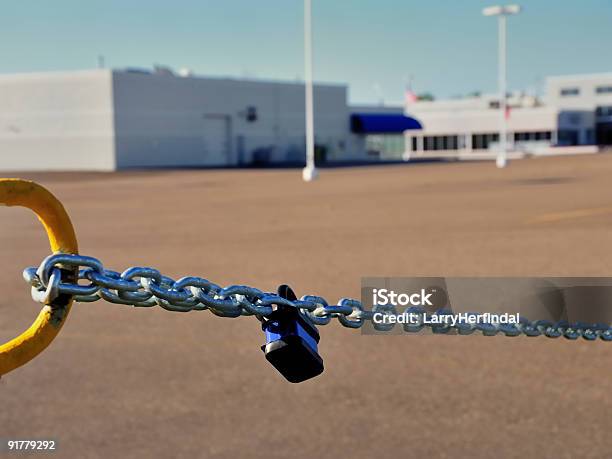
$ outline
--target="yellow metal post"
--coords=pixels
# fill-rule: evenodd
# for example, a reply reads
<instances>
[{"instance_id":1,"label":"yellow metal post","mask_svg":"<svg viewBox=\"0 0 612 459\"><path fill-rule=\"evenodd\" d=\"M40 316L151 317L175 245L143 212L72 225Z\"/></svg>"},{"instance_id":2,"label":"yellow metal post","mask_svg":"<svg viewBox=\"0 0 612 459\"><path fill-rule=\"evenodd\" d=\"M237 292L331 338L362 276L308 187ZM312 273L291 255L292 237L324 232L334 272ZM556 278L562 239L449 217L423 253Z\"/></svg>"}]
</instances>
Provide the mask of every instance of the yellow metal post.
<instances>
[{"instance_id":1,"label":"yellow metal post","mask_svg":"<svg viewBox=\"0 0 612 459\"><path fill-rule=\"evenodd\" d=\"M45 188L33 182L19 179L0 179L0 205L26 207L35 212L46 230L51 248L54 253L65 253L78 254L78 248L76 236L70 219L62 204ZM72 298L63 296L45 305L32 325L20 335L4 344L0 345L0 375L5 374L23 365L31 360L44 350L53 340L59 332L69 313L72 303ZM78 273L72 272L73 277Z\"/></svg>"}]
</instances>

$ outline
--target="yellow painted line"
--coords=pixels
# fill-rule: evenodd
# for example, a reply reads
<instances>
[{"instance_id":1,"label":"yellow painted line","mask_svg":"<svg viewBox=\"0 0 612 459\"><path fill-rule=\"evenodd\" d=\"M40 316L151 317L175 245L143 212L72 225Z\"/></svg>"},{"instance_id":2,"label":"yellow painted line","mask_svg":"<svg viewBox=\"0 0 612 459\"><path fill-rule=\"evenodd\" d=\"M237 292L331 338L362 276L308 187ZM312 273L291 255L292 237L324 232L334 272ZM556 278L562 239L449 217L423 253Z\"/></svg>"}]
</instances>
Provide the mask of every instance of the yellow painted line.
<instances>
[{"instance_id":1,"label":"yellow painted line","mask_svg":"<svg viewBox=\"0 0 612 459\"><path fill-rule=\"evenodd\" d=\"M17 179L0 179L0 205L26 207L35 212L46 230L51 248L54 253L78 253L78 247L75 233L69 217L59 200L43 187L33 182ZM5 374L23 365L31 360L44 350L53 340L59 332L68 315L72 302L72 297L65 297L61 300L56 300L43 307L32 325L20 335L4 344L0 345L0 375Z\"/></svg>"},{"instance_id":2,"label":"yellow painted line","mask_svg":"<svg viewBox=\"0 0 612 459\"><path fill-rule=\"evenodd\" d=\"M529 223L535 224L540 223L551 223L569 220L612 214L612 206L608 207L601 207L595 208L577 209L569 211L560 212L544 214L529 220Z\"/></svg>"}]
</instances>

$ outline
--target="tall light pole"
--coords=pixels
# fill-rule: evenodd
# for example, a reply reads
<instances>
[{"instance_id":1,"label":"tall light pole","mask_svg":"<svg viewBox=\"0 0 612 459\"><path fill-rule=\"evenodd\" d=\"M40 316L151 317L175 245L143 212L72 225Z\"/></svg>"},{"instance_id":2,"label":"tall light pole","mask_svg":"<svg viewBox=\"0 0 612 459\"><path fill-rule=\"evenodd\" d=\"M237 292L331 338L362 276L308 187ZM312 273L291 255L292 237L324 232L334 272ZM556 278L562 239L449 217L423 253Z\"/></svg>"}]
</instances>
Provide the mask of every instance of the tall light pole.
<instances>
[{"instance_id":1,"label":"tall light pole","mask_svg":"<svg viewBox=\"0 0 612 459\"><path fill-rule=\"evenodd\" d=\"M506 167L507 159L507 100L506 96L507 90L507 84L506 75L507 71L506 60L506 20L507 16L518 14L521 10L520 5L507 5L503 6L493 6L483 9L482 14L485 16L498 16L498 60L499 98L500 96L499 108L500 125L499 140L499 149L496 162L498 168Z\"/></svg>"},{"instance_id":2,"label":"tall light pole","mask_svg":"<svg viewBox=\"0 0 612 459\"><path fill-rule=\"evenodd\" d=\"M306 138L306 166L303 170L303 181L311 181L317 178L318 174L315 163L315 149L314 126L313 101L313 79L312 34L312 11L311 0L304 0L304 56L305 78L305 112L306 124L305 128Z\"/></svg>"}]
</instances>

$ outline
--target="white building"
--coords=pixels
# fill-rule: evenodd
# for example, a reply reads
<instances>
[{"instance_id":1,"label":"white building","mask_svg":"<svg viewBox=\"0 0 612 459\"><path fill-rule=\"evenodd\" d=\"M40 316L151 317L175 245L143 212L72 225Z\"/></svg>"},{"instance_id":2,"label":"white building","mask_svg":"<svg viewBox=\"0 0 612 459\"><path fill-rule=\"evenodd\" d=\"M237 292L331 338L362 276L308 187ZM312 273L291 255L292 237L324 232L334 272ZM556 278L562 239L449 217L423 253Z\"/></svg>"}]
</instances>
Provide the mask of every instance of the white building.
<instances>
[{"instance_id":1,"label":"white building","mask_svg":"<svg viewBox=\"0 0 612 459\"><path fill-rule=\"evenodd\" d=\"M590 126L578 134L580 143L594 143L600 145L612 145L612 73L602 74L580 75L551 77L547 79L547 103L554 106L587 114Z\"/></svg>"},{"instance_id":2,"label":"white building","mask_svg":"<svg viewBox=\"0 0 612 459\"><path fill-rule=\"evenodd\" d=\"M546 82L546 93L543 99L518 93L509 97L507 117L509 147L518 155L526 153L542 153L596 151L596 147L582 147L590 145L612 145L612 74L599 74L556 77L549 77ZM500 121L499 110L499 98L495 96L478 96L459 99L436 101L417 101L406 107L406 112L420 121L424 129L406 132L406 157L412 158L425 157L447 157L474 158L490 156L498 146Z\"/></svg>"},{"instance_id":3,"label":"white building","mask_svg":"<svg viewBox=\"0 0 612 459\"><path fill-rule=\"evenodd\" d=\"M9 75L0 75L0 170L112 170L136 167L198 167L301 162L305 156L304 84L300 83L178 76L167 70L100 70ZM367 128L351 129L351 110L347 102L347 85L316 84L314 90L317 156L328 161L363 161L369 158L366 151Z\"/></svg>"}]
</instances>

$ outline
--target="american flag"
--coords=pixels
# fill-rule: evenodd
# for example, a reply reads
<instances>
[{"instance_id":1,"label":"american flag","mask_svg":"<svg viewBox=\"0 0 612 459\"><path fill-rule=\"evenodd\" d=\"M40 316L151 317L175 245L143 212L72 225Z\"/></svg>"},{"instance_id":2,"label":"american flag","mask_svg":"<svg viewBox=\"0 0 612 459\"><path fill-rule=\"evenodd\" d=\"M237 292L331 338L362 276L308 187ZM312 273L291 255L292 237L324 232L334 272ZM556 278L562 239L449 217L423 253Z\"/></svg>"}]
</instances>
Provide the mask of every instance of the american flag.
<instances>
[{"instance_id":1,"label":"american flag","mask_svg":"<svg viewBox=\"0 0 612 459\"><path fill-rule=\"evenodd\" d=\"M412 104L418 100L418 96L414 93L410 87L407 87L405 91L405 104L408 105Z\"/></svg>"}]
</instances>

